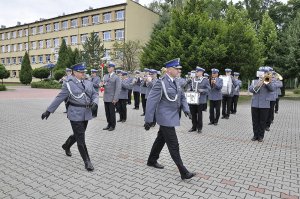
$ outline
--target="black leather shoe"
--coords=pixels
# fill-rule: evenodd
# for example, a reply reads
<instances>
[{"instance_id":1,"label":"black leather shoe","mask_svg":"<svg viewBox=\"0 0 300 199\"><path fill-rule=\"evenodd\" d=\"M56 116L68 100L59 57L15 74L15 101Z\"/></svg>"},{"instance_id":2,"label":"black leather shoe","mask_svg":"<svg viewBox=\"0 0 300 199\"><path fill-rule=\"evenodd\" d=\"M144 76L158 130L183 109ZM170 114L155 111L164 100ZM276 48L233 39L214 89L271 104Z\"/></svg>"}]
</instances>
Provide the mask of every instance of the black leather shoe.
<instances>
[{"instance_id":1,"label":"black leather shoe","mask_svg":"<svg viewBox=\"0 0 300 199\"><path fill-rule=\"evenodd\" d=\"M270 127L266 127L265 131L266 129L266 131L270 131Z\"/></svg>"},{"instance_id":2,"label":"black leather shoe","mask_svg":"<svg viewBox=\"0 0 300 199\"><path fill-rule=\"evenodd\" d=\"M198 129L197 132L197 133L201 134L199 133L202 133L202 130Z\"/></svg>"},{"instance_id":3,"label":"black leather shoe","mask_svg":"<svg viewBox=\"0 0 300 199\"><path fill-rule=\"evenodd\" d=\"M209 123L208 124L208 125L212 125L215 124L211 122Z\"/></svg>"},{"instance_id":4,"label":"black leather shoe","mask_svg":"<svg viewBox=\"0 0 300 199\"><path fill-rule=\"evenodd\" d=\"M108 126L104 128L103 129L103 130L107 130L111 128Z\"/></svg>"},{"instance_id":5,"label":"black leather shoe","mask_svg":"<svg viewBox=\"0 0 300 199\"><path fill-rule=\"evenodd\" d=\"M225 119L229 119L229 116L226 116Z\"/></svg>"},{"instance_id":6,"label":"black leather shoe","mask_svg":"<svg viewBox=\"0 0 300 199\"><path fill-rule=\"evenodd\" d=\"M164 167L164 166L158 163L150 164L152 163L147 163L147 166L153 167L159 169L163 169Z\"/></svg>"},{"instance_id":7,"label":"black leather shoe","mask_svg":"<svg viewBox=\"0 0 300 199\"><path fill-rule=\"evenodd\" d=\"M196 173L190 172L187 173L183 175L181 175L181 179L183 180L187 179L191 179L192 177L196 176Z\"/></svg>"},{"instance_id":8,"label":"black leather shoe","mask_svg":"<svg viewBox=\"0 0 300 199\"><path fill-rule=\"evenodd\" d=\"M122 122L121 118L120 120L116 121L118 122Z\"/></svg>"},{"instance_id":9,"label":"black leather shoe","mask_svg":"<svg viewBox=\"0 0 300 199\"><path fill-rule=\"evenodd\" d=\"M120 121L123 123L127 121L125 120Z\"/></svg>"},{"instance_id":10,"label":"black leather shoe","mask_svg":"<svg viewBox=\"0 0 300 199\"><path fill-rule=\"evenodd\" d=\"M225 119L227 117L223 116L222 115L221 119Z\"/></svg>"},{"instance_id":11,"label":"black leather shoe","mask_svg":"<svg viewBox=\"0 0 300 199\"><path fill-rule=\"evenodd\" d=\"M108 131L112 131L116 129L112 127L111 126L108 130Z\"/></svg>"},{"instance_id":12,"label":"black leather shoe","mask_svg":"<svg viewBox=\"0 0 300 199\"><path fill-rule=\"evenodd\" d=\"M214 123L215 126L219 125L217 124L219 123Z\"/></svg>"},{"instance_id":13,"label":"black leather shoe","mask_svg":"<svg viewBox=\"0 0 300 199\"><path fill-rule=\"evenodd\" d=\"M263 138L258 138L258 142L263 142Z\"/></svg>"},{"instance_id":14,"label":"black leather shoe","mask_svg":"<svg viewBox=\"0 0 300 199\"><path fill-rule=\"evenodd\" d=\"M67 113L67 111L62 112L65 113Z\"/></svg>"},{"instance_id":15,"label":"black leather shoe","mask_svg":"<svg viewBox=\"0 0 300 199\"><path fill-rule=\"evenodd\" d=\"M72 155L71 151L69 150L71 149L68 149L66 144L63 144L62 147L65 151L66 155L71 157Z\"/></svg>"},{"instance_id":16,"label":"black leather shoe","mask_svg":"<svg viewBox=\"0 0 300 199\"><path fill-rule=\"evenodd\" d=\"M192 128L187 132L192 132L197 130Z\"/></svg>"},{"instance_id":17,"label":"black leather shoe","mask_svg":"<svg viewBox=\"0 0 300 199\"><path fill-rule=\"evenodd\" d=\"M275 111L276 114L278 114L278 111Z\"/></svg>"},{"instance_id":18,"label":"black leather shoe","mask_svg":"<svg viewBox=\"0 0 300 199\"><path fill-rule=\"evenodd\" d=\"M255 141L258 140L257 137L254 136L251 140L251 141Z\"/></svg>"},{"instance_id":19,"label":"black leather shoe","mask_svg":"<svg viewBox=\"0 0 300 199\"><path fill-rule=\"evenodd\" d=\"M141 113L141 116L145 116L144 112L142 115Z\"/></svg>"},{"instance_id":20,"label":"black leather shoe","mask_svg":"<svg viewBox=\"0 0 300 199\"><path fill-rule=\"evenodd\" d=\"M94 169L94 168L91 162L90 161L86 161L85 164L85 166L86 170L91 171L95 170Z\"/></svg>"}]
</instances>

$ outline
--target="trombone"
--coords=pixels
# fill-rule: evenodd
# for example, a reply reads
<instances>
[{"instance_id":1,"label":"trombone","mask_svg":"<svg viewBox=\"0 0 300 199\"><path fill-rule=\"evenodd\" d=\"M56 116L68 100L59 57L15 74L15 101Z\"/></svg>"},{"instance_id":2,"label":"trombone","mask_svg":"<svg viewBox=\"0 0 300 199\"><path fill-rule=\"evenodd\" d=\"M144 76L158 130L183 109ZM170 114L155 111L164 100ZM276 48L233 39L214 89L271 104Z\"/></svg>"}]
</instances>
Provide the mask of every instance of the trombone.
<instances>
[{"instance_id":1,"label":"trombone","mask_svg":"<svg viewBox=\"0 0 300 199\"><path fill-rule=\"evenodd\" d=\"M270 83L272 80L272 74L270 73L265 74L261 79L260 77L260 79L253 89L255 93L258 93L261 88L264 84L266 85Z\"/></svg>"}]
</instances>

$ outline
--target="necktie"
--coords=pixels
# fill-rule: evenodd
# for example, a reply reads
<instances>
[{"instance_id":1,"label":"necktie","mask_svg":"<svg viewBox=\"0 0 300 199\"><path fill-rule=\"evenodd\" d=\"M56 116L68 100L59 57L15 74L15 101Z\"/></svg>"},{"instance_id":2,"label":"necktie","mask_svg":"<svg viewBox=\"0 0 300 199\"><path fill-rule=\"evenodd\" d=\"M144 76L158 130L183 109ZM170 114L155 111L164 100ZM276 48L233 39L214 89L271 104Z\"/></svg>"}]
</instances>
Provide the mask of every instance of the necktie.
<instances>
[{"instance_id":1,"label":"necktie","mask_svg":"<svg viewBox=\"0 0 300 199\"><path fill-rule=\"evenodd\" d=\"M84 89L85 89L84 81L82 80L81 79L81 83Z\"/></svg>"},{"instance_id":2,"label":"necktie","mask_svg":"<svg viewBox=\"0 0 300 199\"><path fill-rule=\"evenodd\" d=\"M173 82L175 86L176 90L177 88L176 81L174 79Z\"/></svg>"}]
</instances>

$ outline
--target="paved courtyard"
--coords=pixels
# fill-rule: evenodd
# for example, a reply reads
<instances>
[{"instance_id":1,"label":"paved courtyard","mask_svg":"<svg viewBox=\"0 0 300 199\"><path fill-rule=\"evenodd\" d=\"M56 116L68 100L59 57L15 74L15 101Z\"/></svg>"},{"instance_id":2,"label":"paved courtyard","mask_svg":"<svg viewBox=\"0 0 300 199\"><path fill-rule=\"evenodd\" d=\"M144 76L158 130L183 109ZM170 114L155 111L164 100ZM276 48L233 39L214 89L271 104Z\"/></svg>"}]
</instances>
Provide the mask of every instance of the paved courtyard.
<instances>
[{"instance_id":1,"label":"paved courtyard","mask_svg":"<svg viewBox=\"0 0 300 199\"><path fill-rule=\"evenodd\" d=\"M239 105L237 114L231 116L229 120L220 120L219 126L208 126L208 113L204 112L204 126L202 134L186 132L191 128L191 121L184 117L177 131L183 161L187 168L198 173L196 177L182 182L178 171L165 146L158 162L166 166L162 171L146 166L146 161L152 145L158 130L157 126L149 131L144 131L142 111L133 110L133 105L128 105L128 119L126 123L118 123L115 131L111 132L101 130L106 124L103 103L101 98L98 117L90 122L87 129L86 140L92 162L95 168L95 172L87 172L75 144L71 149L73 157L66 157L61 147L68 136L72 133L70 124L66 117L63 104L46 121L42 121L40 117L59 90L50 90L32 89L28 87L10 87L15 89L5 92L0 92L0 198L119 198L230 198L264 198L271 199L282 198L299 199L300 193L300 101L281 100L279 114L275 114L275 122L271 127L271 131L267 132L263 143L251 142L252 128L249 102Z\"/></svg>"}]
</instances>

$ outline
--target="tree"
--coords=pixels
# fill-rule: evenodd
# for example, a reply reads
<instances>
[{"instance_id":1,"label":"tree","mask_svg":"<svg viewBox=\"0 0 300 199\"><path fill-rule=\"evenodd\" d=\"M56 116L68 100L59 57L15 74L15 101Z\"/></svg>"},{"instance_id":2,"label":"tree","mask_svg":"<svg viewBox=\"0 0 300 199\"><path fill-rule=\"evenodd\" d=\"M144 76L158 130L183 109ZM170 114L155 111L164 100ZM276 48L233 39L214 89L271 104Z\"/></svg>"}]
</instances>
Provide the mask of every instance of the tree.
<instances>
[{"instance_id":1,"label":"tree","mask_svg":"<svg viewBox=\"0 0 300 199\"><path fill-rule=\"evenodd\" d=\"M113 44L114 50L115 51L112 55L113 60L117 60L121 61L124 70L131 71L135 70L139 65L139 58L141 53L142 47L140 43L140 41L134 41L128 40L130 41L122 42L118 42L118 41Z\"/></svg>"},{"instance_id":2,"label":"tree","mask_svg":"<svg viewBox=\"0 0 300 199\"><path fill-rule=\"evenodd\" d=\"M56 70L63 69L64 69L71 66L70 63L70 54L68 48L64 39L62 39L61 45L59 50L59 54L57 55L59 55L56 66L54 69L54 73Z\"/></svg>"},{"instance_id":3,"label":"tree","mask_svg":"<svg viewBox=\"0 0 300 199\"><path fill-rule=\"evenodd\" d=\"M92 32L83 45L83 51L81 51L82 57L82 61L85 62L86 65L88 69L95 68L95 69L99 69L101 62L101 58L103 58L104 54L104 47L102 43L101 45L101 41L96 33Z\"/></svg>"},{"instance_id":4,"label":"tree","mask_svg":"<svg viewBox=\"0 0 300 199\"><path fill-rule=\"evenodd\" d=\"M46 68L40 67L42 68L37 68L33 70L32 75L33 77L41 79L41 80L49 77L50 73L50 70Z\"/></svg>"},{"instance_id":5,"label":"tree","mask_svg":"<svg viewBox=\"0 0 300 199\"><path fill-rule=\"evenodd\" d=\"M3 84L3 79L5 79L9 78L10 74L8 70L6 70L5 65L4 67L1 63L0 65L0 78L2 81L2 86Z\"/></svg>"},{"instance_id":6,"label":"tree","mask_svg":"<svg viewBox=\"0 0 300 199\"><path fill-rule=\"evenodd\" d=\"M27 52L28 51L26 51L22 61L20 73L20 82L23 84L27 85L27 84L31 83L32 79L32 68L30 62L29 56Z\"/></svg>"}]
</instances>

